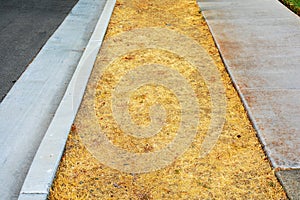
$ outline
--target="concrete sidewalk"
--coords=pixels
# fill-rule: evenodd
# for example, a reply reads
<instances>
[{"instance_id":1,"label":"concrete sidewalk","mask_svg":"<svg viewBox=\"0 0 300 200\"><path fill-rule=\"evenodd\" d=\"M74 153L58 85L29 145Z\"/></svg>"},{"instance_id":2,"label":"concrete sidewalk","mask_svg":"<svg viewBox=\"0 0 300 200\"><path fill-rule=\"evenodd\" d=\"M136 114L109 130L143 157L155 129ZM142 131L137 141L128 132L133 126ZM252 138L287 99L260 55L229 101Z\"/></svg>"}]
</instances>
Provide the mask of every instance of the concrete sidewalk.
<instances>
[{"instance_id":1,"label":"concrete sidewalk","mask_svg":"<svg viewBox=\"0 0 300 200\"><path fill-rule=\"evenodd\" d=\"M198 3L207 22L229 73L243 101L260 139L269 158L274 168L278 170L277 175L279 179L282 183L290 199L300 199L300 109L300 18L285 7L278 0L255 0L251 1L243 0L216 0L208 1L200 0Z\"/></svg>"}]
</instances>

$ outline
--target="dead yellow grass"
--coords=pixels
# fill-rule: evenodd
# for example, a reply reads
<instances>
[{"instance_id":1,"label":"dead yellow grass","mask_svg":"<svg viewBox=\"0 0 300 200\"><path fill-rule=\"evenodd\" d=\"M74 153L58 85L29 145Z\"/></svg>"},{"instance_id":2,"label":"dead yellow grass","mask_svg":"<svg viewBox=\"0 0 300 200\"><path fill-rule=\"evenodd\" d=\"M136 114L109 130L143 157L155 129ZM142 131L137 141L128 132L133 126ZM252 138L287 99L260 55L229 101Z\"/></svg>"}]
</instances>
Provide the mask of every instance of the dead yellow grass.
<instances>
[{"instance_id":1,"label":"dead yellow grass","mask_svg":"<svg viewBox=\"0 0 300 200\"><path fill-rule=\"evenodd\" d=\"M79 137L81 128L85 104L91 99L84 99L77 118L68 139L65 152L50 193L49 199L186 199L286 199L286 195L274 174L251 125L241 102L224 67L207 26L194 0L182 0L178 1L170 0L118 0L105 38L109 38L119 33L138 28L153 27L162 27L175 30L194 39L202 46L213 59L221 74L226 91L227 105L226 123L216 145L210 154L204 158L199 158L199 150L211 119L209 114L211 110L208 90L201 76L197 74L191 65L174 54L165 51L149 49L132 52L125 56L120 58L107 68L97 86L95 100L95 106L96 114L99 119L99 124L113 144L129 151L142 153L155 151L160 149L173 138L180 119L179 106L175 96L164 87L155 87L150 85L140 88L131 98L129 109L135 123L142 125L150 124L149 108L154 102L158 102L166 106L167 114L167 125L157 136L146 139L138 139L122 134L112 116L110 103L111 91L119 78L126 72L136 66L149 61L169 66L179 71L190 83L198 97L201 108L201 125L195 140L189 149L168 167L157 171L141 174L128 174L110 168L102 164L89 153ZM101 62L97 60L95 67L100 66Z\"/></svg>"}]
</instances>

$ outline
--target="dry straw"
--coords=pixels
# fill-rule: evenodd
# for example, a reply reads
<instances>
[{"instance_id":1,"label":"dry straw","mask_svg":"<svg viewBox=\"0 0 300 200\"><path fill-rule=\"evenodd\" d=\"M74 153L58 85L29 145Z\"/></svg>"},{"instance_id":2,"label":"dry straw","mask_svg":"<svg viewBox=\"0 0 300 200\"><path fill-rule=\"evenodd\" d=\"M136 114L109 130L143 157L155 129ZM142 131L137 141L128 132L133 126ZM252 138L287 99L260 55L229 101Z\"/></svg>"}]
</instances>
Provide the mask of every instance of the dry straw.
<instances>
[{"instance_id":1,"label":"dry straw","mask_svg":"<svg viewBox=\"0 0 300 200\"><path fill-rule=\"evenodd\" d=\"M146 49L131 52L115 60L100 77L91 76L98 79L96 85L90 84L86 92L96 91L93 99L88 98L90 94L86 94L70 134L62 160L54 183L51 190L49 199L193 199L286 199L286 195L278 182L257 138L238 95L234 88L226 71L208 28L194 0L139 0L118 0L106 36L106 40L118 34L135 29L153 27L170 29L194 39L210 55L218 69L225 89L227 106L226 115L226 121L217 143L209 154L203 158L199 158L200 149L212 119L211 114L212 107L208 88L202 76L196 72L193 66L183 58L170 52L157 49ZM188 149L172 163L164 168L146 173L128 173L110 168L98 161L87 149L82 140L81 130L92 124L86 110L89 105L95 106L95 113L97 117L99 126L114 145L132 152L141 153L155 152L165 147L165 144L170 143L175 136L181 119L180 104L176 96L167 88L154 85L148 85L138 88L130 97L129 112L134 122L139 125L146 126L150 124L149 110L151 105L158 103L165 106L166 114L166 124L155 137L143 138L135 138L122 132L112 115L111 100L112 90L117 82L126 72L145 63L155 63L175 69L183 75L192 87L197 97L200 110L199 114L200 120L196 137ZM101 60L99 56L94 68L101 68Z\"/></svg>"}]
</instances>

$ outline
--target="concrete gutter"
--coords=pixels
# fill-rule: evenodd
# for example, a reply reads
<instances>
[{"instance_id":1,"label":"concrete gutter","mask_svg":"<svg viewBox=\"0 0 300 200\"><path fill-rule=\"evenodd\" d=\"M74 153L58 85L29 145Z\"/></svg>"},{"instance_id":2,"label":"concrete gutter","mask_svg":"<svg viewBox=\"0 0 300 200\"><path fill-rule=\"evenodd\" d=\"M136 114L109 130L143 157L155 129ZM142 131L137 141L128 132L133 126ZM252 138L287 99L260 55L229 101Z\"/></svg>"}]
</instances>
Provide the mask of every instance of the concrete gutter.
<instances>
[{"instance_id":1,"label":"concrete gutter","mask_svg":"<svg viewBox=\"0 0 300 200\"><path fill-rule=\"evenodd\" d=\"M1 168L0 173L0 195L1 199L17 199L23 183L30 166L39 146L60 103L68 85L92 33L106 1L102 0L80 0L72 10L61 25L47 42L10 91L0 105L0 164Z\"/></svg>"},{"instance_id":2,"label":"concrete gutter","mask_svg":"<svg viewBox=\"0 0 300 200\"><path fill-rule=\"evenodd\" d=\"M107 1L94 31L79 62L75 72L70 82L62 100L55 114L47 131L35 156L28 173L20 193L19 200L40 199L47 199L48 194L64 151L65 144L70 130L82 100L88 80L93 68L95 60L104 38L109 21L115 5L115 0L107 0Z\"/></svg>"}]
</instances>

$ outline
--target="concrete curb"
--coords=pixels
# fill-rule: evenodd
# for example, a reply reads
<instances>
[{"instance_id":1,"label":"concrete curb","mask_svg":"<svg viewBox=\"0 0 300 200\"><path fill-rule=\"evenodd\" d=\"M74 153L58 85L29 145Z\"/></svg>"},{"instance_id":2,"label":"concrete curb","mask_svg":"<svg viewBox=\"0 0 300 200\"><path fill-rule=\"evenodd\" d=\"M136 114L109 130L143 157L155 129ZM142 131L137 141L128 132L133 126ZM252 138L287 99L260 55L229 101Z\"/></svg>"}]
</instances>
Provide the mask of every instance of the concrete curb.
<instances>
[{"instance_id":1,"label":"concrete curb","mask_svg":"<svg viewBox=\"0 0 300 200\"><path fill-rule=\"evenodd\" d=\"M60 104L43 139L31 165L20 193L19 198L20 200L31 199L47 199L48 194L61 158L70 129L75 118L82 99L91 72L97 55L103 40L115 4L115 0L107 0L100 18L85 50L81 58Z\"/></svg>"}]
</instances>

